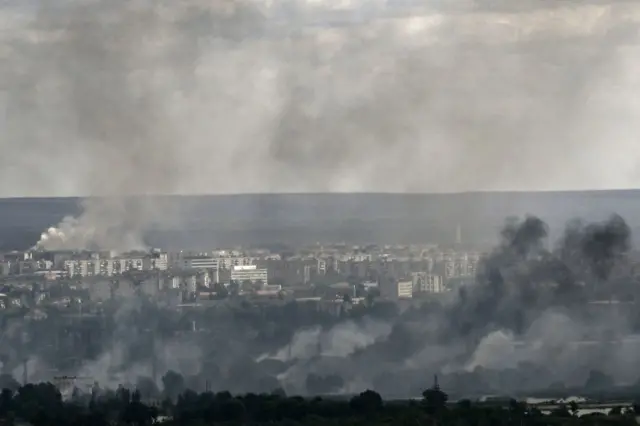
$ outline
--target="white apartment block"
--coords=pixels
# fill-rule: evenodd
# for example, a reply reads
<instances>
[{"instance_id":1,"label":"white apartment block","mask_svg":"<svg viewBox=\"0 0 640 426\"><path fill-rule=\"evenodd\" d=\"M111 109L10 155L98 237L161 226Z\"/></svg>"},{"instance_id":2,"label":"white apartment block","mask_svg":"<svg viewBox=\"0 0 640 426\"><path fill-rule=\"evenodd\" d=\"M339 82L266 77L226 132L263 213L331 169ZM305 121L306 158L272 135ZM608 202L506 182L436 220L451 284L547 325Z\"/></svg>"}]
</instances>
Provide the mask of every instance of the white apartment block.
<instances>
[{"instance_id":1,"label":"white apartment block","mask_svg":"<svg viewBox=\"0 0 640 426\"><path fill-rule=\"evenodd\" d=\"M413 294L413 282L411 281L402 281L397 283L397 296L399 299L406 298L412 298Z\"/></svg>"},{"instance_id":2,"label":"white apartment block","mask_svg":"<svg viewBox=\"0 0 640 426\"><path fill-rule=\"evenodd\" d=\"M255 265L257 259L246 257L185 257L177 260L174 264L174 266L180 269L225 269L229 270L236 266L246 266Z\"/></svg>"},{"instance_id":3,"label":"white apartment block","mask_svg":"<svg viewBox=\"0 0 640 426\"><path fill-rule=\"evenodd\" d=\"M238 265L231 268L230 281L236 281L241 283L248 281L252 283L262 282L263 286L268 286L268 269L258 269L256 265Z\"/></svg>"},{"instance_id":4,"label":"white apartment block","mask_svg":"<svg viewBox=\"0 0 640 426\"><path fill-rule=\"evenodd\" d=\"M413 298L413 281L393 281L393 280L383 284L380 288L380 294L382 298L393 300Z\"/></svg>"},{"instance_id":5,"label":"white apartment block","mask_svg":"<svg viewBox=\"0 0 640 426\"><path fill-rule=\"evenodd\" d=\"M151 258L151 265L152 269L161 271L165 271L167 270L169 265L169 261L168 254L166 253L159 253Z\"/></svg>"},{"instance_id":6,"label":"white apartment block","mask_svg":"<svg viewBox=\"0 0 640 426\"><path fill-rule=\"evenodd\" d=\"M185 258L178 260L176 266L180 269L218 269L219 265L218 259L214 258L206 257L208 258L193 257L195 258Z\"/></svg>"},{"instance_id":7,"label":"white apartment block","mask_svg":"<svg viewBox=\"0 0 640 426\"><path fill-rule=\"evenodd\" d=\"M445 271L445 278L462 277L468 277L475 276L480 257L478 254L472 253L463 253L453 256L449 256L444 259Z\"/></svg>"},{"instance_id":8,"label":"white apartment block","mask_svg":"<svg viewBox=\"0 0 640 426\"><path fill-rule=\"evenodd\" d=\"M226 257L218 259L219 263L219 269L232 269L233 267L244 266L255 266L256 262L256 259L247 257Z\"/></svg>"},{"instance_id":9,"label":"white apartment block","mask_svg":"<svg viewBox=\"0 0 640 426\"><path fill-rule=\"evenodd\" d=\"M413 273L413 283L415 292L426 293L441 293L445 291L443 276L424 272Z\"/></svg>"},{"instance_id":10,"label":"white apartment block","mask_svg":"<svg viewBox=\"0 0 640 426\"><path fill-rule=\"evenodd\" d=\"M181 282L181 277L176 277L173 277L171 281L171 287L172 289L176 289L180 288Z\"/></svg>"},{"instance_id":11,"label":"white apartment block","mask_svg":"<svg viewBox=\"0 0 640 426\"><path fill-rule=\"evenodd\" d=\"M112 258L102 259L97 258L85 259L73 259L64 261L63 269L69 277L111 276L118 275L131 271L167 270L167 257L162 255L153 258L149 257L140 257Z\"/></svg>"},{"instance_id":12,"label":"white apartment block","mask_svg":"<svg viewBox=\"0 0 640 426\"><path fill-rule=\"evenodd\" d=\"M93 259L89 260L68 260L64 262L64 270L69 277L88 277L93 276L100 275L100 261Z\"/></svg>"},{"instance_id":13,"label":"white apartment block","mask_svg":"<svg viewBox=\"0 0 640 426\"><path fill-rule=\"evenodd\" d=\"M317 271L318 275L325 275L327 271L327 264L326 260L322 259L318 259L317 262Z\"/></svg>"}]
</instances>

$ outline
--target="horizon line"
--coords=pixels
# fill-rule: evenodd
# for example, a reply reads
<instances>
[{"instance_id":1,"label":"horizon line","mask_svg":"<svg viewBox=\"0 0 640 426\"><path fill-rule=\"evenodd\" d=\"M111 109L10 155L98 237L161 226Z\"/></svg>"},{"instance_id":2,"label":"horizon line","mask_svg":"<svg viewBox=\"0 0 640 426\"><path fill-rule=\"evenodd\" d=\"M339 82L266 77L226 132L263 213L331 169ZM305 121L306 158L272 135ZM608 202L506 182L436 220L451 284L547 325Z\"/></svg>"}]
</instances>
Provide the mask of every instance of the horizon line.
<instances>
[{"instance_id":1,"label":"horizon line","mask_svg":"<svg viewBox=\"0 0 640 426\"><path fill-rule=\"evenodd\" d=\"M331 195L335 196L374 195L399 196L445 196L468 195L485 195L500 194L504 195L535 194L558 194L581 193L603 193L640 192L640 188L614 188L610 189L577 189L539 190L488 190L466 191L440 191L426 192L410 191L406 192L392 191L355 191L345 192L339 191L333 192L329 191L289 192L250 192L228 193L190 193L180 194L164 193L142 194L104 195L68 195L58 196L54 195L24 196L0 196L0 200L42 200L46 199L57 200L78 200L96 198L124 198L147 197L161 197L172 198L189 197L194 198L217 197L267 196L324 196Z\"/></svg>"}]
</instances>

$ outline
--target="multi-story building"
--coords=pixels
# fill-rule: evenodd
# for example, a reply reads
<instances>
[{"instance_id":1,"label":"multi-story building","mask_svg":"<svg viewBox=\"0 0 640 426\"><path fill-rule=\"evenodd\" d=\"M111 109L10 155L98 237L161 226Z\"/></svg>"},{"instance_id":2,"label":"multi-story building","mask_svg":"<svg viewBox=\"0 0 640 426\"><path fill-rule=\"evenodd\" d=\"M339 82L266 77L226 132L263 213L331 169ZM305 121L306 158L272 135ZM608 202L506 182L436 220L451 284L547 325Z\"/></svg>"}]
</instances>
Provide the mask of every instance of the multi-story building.
<instances>
[{"instance_id":1,"label":"multi-story building","mask_svg":"<svg viewBox=\"0 0 640 426\"><path fill-rule=\"evenodd\" d=\"M169 265L169 261L168 254L164 253L157 252L152 254L151 261L151 267L153 270L166 271Z\"/></svg>"},{"instance_id":2,"label":"multi-story building","mask_svg":"<svg viewBox=\"0 0 640 426\"><path fill-rule=\"evenodd\" d=\"M113 261L109 259L104 259L99 261L99 275L106 276L112 276L113 274Z\"/></svg>"},{"instance_id":3,"label":"multi-story building","mask_svg":"<svg viewBox=\"0 0 640 426\"><path fill-rule=\"evenodd\" d=\"M382 298L393 300L413 298L413 281L410 280L400 281L392 279L390 280L386 280L380 283L380 294Z\"/></svg>"},{"instance_id":4,"label":"multi-story building","mask_svg":"<svg viewBox=\"0 0 640 426\"><path fill-rule=\"evenodd\" d=\"M0 275L2 276L6 276L11 274L11 262L7 261L4 261L0 262Z\"/></svg>"},{"instance_id":5,"label":"multi-story building","mask_svg":"<svg viewBox=\"0 0 640 426\"><path fill-rule=\"evenodd\" d=\"M221 257L199 256L192 256L188 257L184 257L178 258L174 265L176 267L180 269L230 269L235 266L242 266L255 265L256 259L245 257Z\"/></svg>"},{"instance_id":6,"label":"multi-story building","mask_svg":"<svg viewBox=\"0 0 640 426\"><path fill-rule=\"evenodd\" d=\"M230 281L241 282L239 283L250 281L248 282L254 283L261 282L263 286L268 285L268 269L258 269L256 265L239 265L231 267Z\"/></svg>"},{"instance_id":7,"label":"multi-story building","mask_svg":"<svg viewBox=\"0 0 640 426\"><path fill-rule=\"evenodd\" d=\"M181 277L177 276L173 276L171 280L171 288L173 289L179 289L182 281Z\"/></svg>"},{"instance_id":8,"label":"multi-story building","mask_svg":"<svg viewBox=\"0 0 640 426\"><path fill-rule=\"evenodd\" d=\"M74 260L68 260L64 262L64 269L69 277L78 276L83 277L99 275L100 273L100 263L98 260L90 259L78 259Z\"/></svg>"},{"instance_id":9,"label":"multi-story building","mask_svg":"<svg viewBox=\"0 0 640 426\"><path fill-rule=\"evenodd\" d=\"M470 277L475 276L480 257L478 254L472 253L457 253L455 254L446 256L444 260L444 274L446 279L461 277Z\"/></svg>"},{"instance_id":10,"label":"multi-story building","mask_svg":"<svg viewBox=\"0 0 640 426\"><path fill-rule=\"evenodd\" d=\"M231 269L237 266L247 266L256 265L257 259L252 258L248 257L222 257L218 258L219 268L222 269Z\"/></svg>"},{"instance_id":11,"label":"multi-story building","mask_svg":"<svg viewBox=\"0 0 640 426\"><path fill-rule=\"evenodd\" d=\"M219 269L219 262L217 258L207 257L189 257L180 259L176 265L180 269Z\"/></svg>"},{"instance_id":12,"label":"multi-story building","mask_svg":"<svg viewBox=\"0 0 640 426\"><path fill-rule=\"evenodd\" d=\"M322 276L326 274L327 270L327 264L326 260L322 259L318 259L317 262L317 274Z\"/></svg>"},{"instance_id":13,"label":"multi-story building","mask_svg":"<svg viewBox=\"0 0 640 426\"><path fill-rule=\"evenodd\" d=\"M134 271L145 271L151 269L151 259L148 257L138 257L134 258L125 258L125 272Z\"/></svg>"},{"instance_id":14,"label":"multi-story building","mask_svg":"<svg viewBox=\"0 0 640 426\"><path fill-rule=\"evenodd\" d=\"M415 292L426 293L441 293L445 291L444 280L442 276L425 272L419 272L413 274L413 283Z\"/></svg>"},{"instance_id":15,"label":"multi-story building","mask_svg":"<svg viewBox=\"0 0 640 426\"><path fill-rule=\"evenodd\" d=\"M131 271L137 271L162 270L166 269L166 255L153 257L144 255L140 256L113 258L101 258L97 255L86 258L70 259L63 261L63 269L69 277L79 276L83 277L98 276L110 276L119 275Z\"/></svg>"}]
</instances>

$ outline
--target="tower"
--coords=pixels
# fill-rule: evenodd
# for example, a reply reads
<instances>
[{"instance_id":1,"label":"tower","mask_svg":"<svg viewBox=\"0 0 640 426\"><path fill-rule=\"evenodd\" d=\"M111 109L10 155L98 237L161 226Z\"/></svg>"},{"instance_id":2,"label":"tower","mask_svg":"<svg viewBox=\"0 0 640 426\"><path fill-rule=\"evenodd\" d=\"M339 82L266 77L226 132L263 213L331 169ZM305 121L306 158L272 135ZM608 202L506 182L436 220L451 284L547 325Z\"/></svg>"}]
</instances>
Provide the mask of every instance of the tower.
<instances>
[{"instance_id":1,"label":"tower","mask_svg":"<svg viewBox=\"0 0 640 426\"><path fill-rule=\"evenodd\" d=\"M456 227L456 237L455 242L458 246L462 244L462 229L460 224L459 223Z\"/></svg>"}]
</instances>

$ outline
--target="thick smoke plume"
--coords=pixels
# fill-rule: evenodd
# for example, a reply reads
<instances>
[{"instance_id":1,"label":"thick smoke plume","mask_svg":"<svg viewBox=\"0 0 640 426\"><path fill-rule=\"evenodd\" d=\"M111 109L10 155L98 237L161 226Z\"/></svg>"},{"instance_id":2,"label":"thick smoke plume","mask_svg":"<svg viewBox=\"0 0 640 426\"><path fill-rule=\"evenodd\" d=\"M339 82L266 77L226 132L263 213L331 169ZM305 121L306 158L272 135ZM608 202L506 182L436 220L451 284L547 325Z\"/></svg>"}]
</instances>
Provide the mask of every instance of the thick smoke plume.
<instances>
[{"instance_id":1,"label":"thick smoke plume","mask_svg":"<svg viewBox=\"0 0 640 426\"><path fill-rule=\"evenodd\" d=\"M0 192L4 195L74 195L109 196L108 201L92 198L82 204L85 212L60 239L51 231L42 246L137 246L148 223L169 218L149 201L140 209L121 209L118 198L128 194L293 191L442 191L627 187L636 183L637 161L627 153L635 149L639 111L633 94L637 92L639 6L633 2L519 2L410 2L267 2L232 0L211 4L204 2L70 0L53 4L3 8L1 52L7 66L1 70L4 154L0 160Z\"/></svg>"},{"instance_id":2,"label":"thick smoke plume","mask_svg":"<svg viewBox=\"0 0 640 426\"><path fill-rule=\"evenodd\" d=\"M155 278L141 282L117 281L92 282L88 291L102 301L100 287L114 288L115 299L100 303L101 311L75 323L54 310L46 320L10 324L1 335L3 369L20 378L23 359L28 359L29 378L48 380L54 367L66 373L95 379L108 388L127 383L148 389L149 398L164 386L177 392L185 388L261 392L282 388L289 394L346 394L372 388L389 395L405 397L418 395L434 373L440 374L441 384L455 394L522 393L569 387L599 389L640 383L640 372L636 362L640 341L640 319L636 305L640 297L630 230L623 218L614 215L598 223L571 222L555 245L548 240L546 223L534 216L508 220L500 233L497 246L483 258L474 282L401 311L395 304L379 300L370 307L352 306L339 317L304 303L271 303L252 307L250 301L217 300L207 309L172 309L171 292L158 293Z\"/></svg>"},{"instance_id":3,"label":"thick smoke plume","mask_svg":"<svg viewBox=\"0 0 640 426\"><path fill-rule=\"evenodd\" d=\"M364 323L352 332L354 345L359 341L360 346L338 356L323 353L323 342L337 338L350 324L346 323L322 333L306 331L296 334L289 345L274 353L271 359L293 362L279 378L287 390L304 392L307 373L330 377L333 373L343 379L340 392L353 392L359 387L374 387L388 393L406 396L419 391L429 373L440 372L447 386L469 393L513 392L544 389L557 382L572 386L583 386L592 369L604 371L619 384L633 384L640 374L631 364L639 342L637 317L622 305L593 303L605 294L608 302L628 296L635 286L634 278L627 275L614 276L616 270L624 270L630 251L630 229L621 217L615 215L602 222L587 224L571 223L555 249L548 250L547 225L537 217L509 220L502 231L500 244L483 261L475 283L452 293L454 299L441 305L426 304L391 320L391 328L382 327L385 322ZM600 286L598 295L592 291L594 285Z\"/></svg>"}]
</instances>

